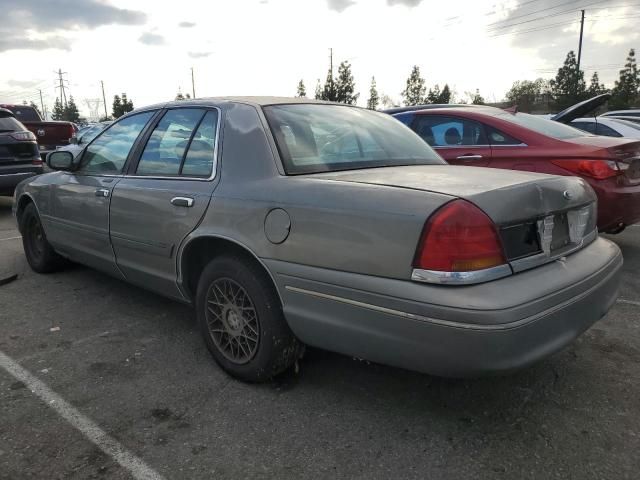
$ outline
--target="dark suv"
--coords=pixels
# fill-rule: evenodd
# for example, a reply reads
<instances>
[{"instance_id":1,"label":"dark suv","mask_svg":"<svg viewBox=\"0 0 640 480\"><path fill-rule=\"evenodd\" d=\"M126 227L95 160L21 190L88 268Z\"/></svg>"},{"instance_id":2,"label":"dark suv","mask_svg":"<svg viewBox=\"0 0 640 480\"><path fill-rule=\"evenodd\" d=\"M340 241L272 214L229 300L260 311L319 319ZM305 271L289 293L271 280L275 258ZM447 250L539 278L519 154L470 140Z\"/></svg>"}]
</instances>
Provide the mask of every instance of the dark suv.
<instances>
[{"instance_id":1,"label":"dark suv","mask_svg":"<svg viewBox=\"0 0 640 480\"><path fill-rule=\"evenodd\" d=\"M21 122L17 120L12 112L8 109L0 108L0 195L12 195L17 184L31 176L42 173L43 167L38 146L35 135L26 128Z\"/></svg>"}]
</instances>

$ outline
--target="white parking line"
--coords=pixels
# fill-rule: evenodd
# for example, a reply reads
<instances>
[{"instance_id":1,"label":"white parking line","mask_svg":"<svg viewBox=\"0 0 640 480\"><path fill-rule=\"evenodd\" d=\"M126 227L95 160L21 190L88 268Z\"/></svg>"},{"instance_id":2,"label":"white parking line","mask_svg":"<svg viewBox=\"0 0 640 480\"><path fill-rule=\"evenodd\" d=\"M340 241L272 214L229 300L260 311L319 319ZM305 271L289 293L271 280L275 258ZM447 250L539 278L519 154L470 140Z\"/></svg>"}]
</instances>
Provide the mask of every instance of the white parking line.
<instances>
[{"instance_id":1,"label":"white parking line","mask_svg":"<svg viewBox=\"0 0 640 480\"><path fill-rule=\"evenodd\" d=\"M636 306L640 306L640 301L636 301L623 299L617 299L617 303L627 304Z\"/></svg>"},{"instance_id":2,"label":"white parking line","mask_svg":"<svg viewBox=\"0 0 640 480\"><path fill-rule=\"evenodd\" d=\"M23 238L20 236L13 236L15 237L1 238L0 241L12 240L19 239Z\"/></svg>"},{"instance_id":3,"label":"white parking line","mask_svg":"<svg viewBox=\"0 0 640 480\"><path fill-rule=\"evenodd\" d=\"M105 453L130 472L136 480L163 480L162 476L129 451L112 437L106 433L95 423L77 410L69 403L53 391L44 383L38 379L0 350L0 366L16 379L22 382L38 397L48 406L53 409L63 418Z\"/></svg>"}]
</instances>

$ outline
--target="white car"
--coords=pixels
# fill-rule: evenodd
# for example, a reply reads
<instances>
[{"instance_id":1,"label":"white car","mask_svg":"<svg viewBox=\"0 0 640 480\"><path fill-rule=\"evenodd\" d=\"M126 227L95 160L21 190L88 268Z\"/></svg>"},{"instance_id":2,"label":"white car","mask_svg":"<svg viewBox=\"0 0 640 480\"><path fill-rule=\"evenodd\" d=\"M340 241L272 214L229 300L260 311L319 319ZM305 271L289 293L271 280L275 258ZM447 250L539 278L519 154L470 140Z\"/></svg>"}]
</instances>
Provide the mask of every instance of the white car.
<instances>
[{"instance_id":1,"label":"white car","mask_svg":"<svg viewBox=\"0 0 640 480\"><path fill-rule=\"evenodd\" d=\"M602 114L601 117L640 117L640 109L629 109L627 110L620 110L610 111Z\"/></svg>"},{"instance_id":2,"label":"white car","mask_svg":"<svg viewBox=\"0 0 640 480\"><path fill-rule=\"evenodd\" d=\"M89 143L100 133L112 123L109 121L105 121L89 126L78 131L75 136L70 139L71 144L59 147L55 150L70 151L75 158L84 148Z\"/></svg>"},{"instance_id":3,"label":"white car","mask_svg":"<svg viewBox=\"0 0 640 480\"><path fill-rule=\"evenodd\" d=\"M624 137L640 139L640 124L631 121L614 118L609 118L605 116L591 117L580 118L572 121L568 124L579 129L593 134L614 137Z\"/></svg>"}]
</instances>

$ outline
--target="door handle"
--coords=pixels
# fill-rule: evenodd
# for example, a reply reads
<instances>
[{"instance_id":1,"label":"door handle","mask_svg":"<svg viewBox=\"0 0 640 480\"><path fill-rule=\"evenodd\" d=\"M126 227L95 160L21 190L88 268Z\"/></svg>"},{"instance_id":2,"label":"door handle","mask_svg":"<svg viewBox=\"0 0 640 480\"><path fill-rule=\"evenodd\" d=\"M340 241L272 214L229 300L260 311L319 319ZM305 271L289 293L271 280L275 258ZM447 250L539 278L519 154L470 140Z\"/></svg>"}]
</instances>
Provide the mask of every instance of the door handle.
<instances>
[{"instance_id":1,"label":"door handle","mask_svg":"<svg viewBox=\"0 0 640 480\"><path fill-rule=\"evenodd\" d=\"M100 188L95 191L95 196L100 197L108 197L110 193L110 190L106 188Z\"/></svg>"},{"instance_id":2,"label":"door handle","mask_svg":"<svg viewBox=\"0 0 640 480\"><path fill-rule=\"evenodd\" d=\"M483 158L483 156L482 155L472 154L465 154L467 155L463 155L456 157L459 160L479 160Z\"/></svg>"},{"instance_id":3,"label":"door handle","mask_svg":"<svg viewBox=\"0 0 640 480\"><path fill-rule=\"evenodd\" d=\"M171 204L175 206L186 207L192 207L194 203L194 199L190 197L175 197L171 199Z\"/></svg>"}]
</instances>

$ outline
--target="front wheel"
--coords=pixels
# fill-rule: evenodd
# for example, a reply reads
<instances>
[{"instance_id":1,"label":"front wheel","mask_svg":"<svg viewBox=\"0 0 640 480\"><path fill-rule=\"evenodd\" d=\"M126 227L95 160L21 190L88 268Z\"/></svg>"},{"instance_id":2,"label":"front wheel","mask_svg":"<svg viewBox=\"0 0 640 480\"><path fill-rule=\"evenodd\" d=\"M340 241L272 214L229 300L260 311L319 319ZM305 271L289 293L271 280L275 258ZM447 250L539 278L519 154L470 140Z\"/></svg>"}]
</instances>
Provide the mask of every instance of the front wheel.
<instances>
[{"instance_id":1,"label":"front wheel","mask_svg":"<svg viewBox=\"0 0 640 480\"><path fill-rule=\"evenodd\" d=\"M65 263L65 259L55 252L47 240L40 218L34 204L30 203L25 208L22 214L20 223L24 250L27 261L32 269L39 273L48 273L56 271L63 267Z\"/></svg>"},{"instance_id":2,"label":"front wheel","mask_svg":"<svg viewBox=\"0 0 640 480\"><path fill-rule=\"evenodd\" d=\"M232 376L250 382L260 382L268 380L291 366L295 361L300 351L300 345L286 323L275 288L267 274L255 264L239 256L225 256L212 260L204 270L199 281L196 299L198 322L207 346L217 363Z\"/></svg>"}]
</instances>

